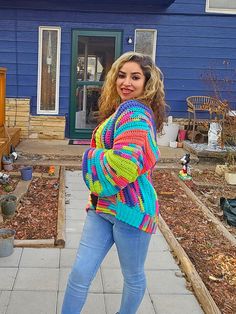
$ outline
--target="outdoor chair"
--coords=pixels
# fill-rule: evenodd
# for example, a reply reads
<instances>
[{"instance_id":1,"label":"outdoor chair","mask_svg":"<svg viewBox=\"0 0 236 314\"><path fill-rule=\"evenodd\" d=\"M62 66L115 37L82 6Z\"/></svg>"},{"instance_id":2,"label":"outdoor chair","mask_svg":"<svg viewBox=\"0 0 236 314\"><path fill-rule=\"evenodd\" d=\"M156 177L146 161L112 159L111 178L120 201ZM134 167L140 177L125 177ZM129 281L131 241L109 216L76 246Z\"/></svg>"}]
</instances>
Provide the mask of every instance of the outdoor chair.
<instances>
[{"instance_id":1,"label":"outdoor chair","mask_svg":"<svg viewBox=\"0 0 236 314\"><path fill-rule=\"evenodd\" d=\"M192 130L191 142L193 142L195 135L196 128L198 123L209 123L214 121L220 123L223 125L225 117L227 110L227 105L218 99L213 97L207 96L191 96L186 98L187 103L188 119L188 130Z\"/></svg>"}]
</instances>

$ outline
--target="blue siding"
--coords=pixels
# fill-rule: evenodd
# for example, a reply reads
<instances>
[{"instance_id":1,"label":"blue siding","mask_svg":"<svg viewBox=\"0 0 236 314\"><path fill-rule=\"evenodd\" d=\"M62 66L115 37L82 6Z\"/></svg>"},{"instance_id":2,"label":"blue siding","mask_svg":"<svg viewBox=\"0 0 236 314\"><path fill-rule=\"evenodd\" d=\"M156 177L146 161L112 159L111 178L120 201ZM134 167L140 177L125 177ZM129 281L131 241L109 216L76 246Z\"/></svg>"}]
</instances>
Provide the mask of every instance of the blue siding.
<instances>
[{"instance_id":1,"label":"blue siding","mask_svg":"<svg viewBox=\"0 0 236 314\"><path fill-rule=\"evenodd\" d=\"M2 66L6 63L12 63L16 64L16 53L12 52L0 52L0 54L1 66ZM4 45L5 47L7 46L5 45Z\"/></svg>"},{"instance_id":2,"label":"blue siding","mask_svg":"<svg viewBox=\"0 0 236 314\"><path fill-rule=\"evenodd\" d=\"M186 116L186 97L193 95L213 94L212 88L202 79L209 69L216 69L219 78L235 78L232 87L232 92L224 92L225 97L231 101L233 109L235 109L236 90L235 83L236 55L236 16L205 13L205 0L176 0L167 10L152 14L141 13L137 14L130 12L126 14L94 12L84 12L64 10L53 11L49 9L0 9L0 66L7 67L7 97L32 97L31 113L36 114L37 73L38 69L38 26L60 26L62 31L61 56L60 99L60 115L68 114L69 108L71 50L71 33L73 29L110 29L123 31L123 37L134 36L135 28L146 28L157 29L158 33L156 56L156 63L164 72L167 102L171 107L171 114L178 117ZM123 51L133 50L133 46L127 44L124 39L123 46ZM228 62L227 67L224 60Z\"/></svg>"}]
</instances>

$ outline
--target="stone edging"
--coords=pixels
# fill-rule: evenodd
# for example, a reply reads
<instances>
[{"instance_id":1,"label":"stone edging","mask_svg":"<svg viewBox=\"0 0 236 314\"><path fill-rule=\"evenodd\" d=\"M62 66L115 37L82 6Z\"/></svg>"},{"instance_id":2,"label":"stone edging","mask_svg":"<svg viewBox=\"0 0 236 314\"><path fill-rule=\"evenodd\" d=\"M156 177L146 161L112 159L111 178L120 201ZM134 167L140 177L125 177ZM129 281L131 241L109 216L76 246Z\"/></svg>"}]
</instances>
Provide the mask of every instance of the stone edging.
<instances>
[{"instance_id":1,"label":"stone edging","mask_svg":"<svg viewBox=\"0 0 236 314\"><path fill-rule=\"evenodd\" d=\"M180 262L180 265L183 271L186 275L192 286L196 296L203 309L206 314L221 314L221 312L213 299L194 266L182 247L176 239L162 217L160 215L159 220L159 227L166 240L176 256Z\"/></svg>"}]
</instances>

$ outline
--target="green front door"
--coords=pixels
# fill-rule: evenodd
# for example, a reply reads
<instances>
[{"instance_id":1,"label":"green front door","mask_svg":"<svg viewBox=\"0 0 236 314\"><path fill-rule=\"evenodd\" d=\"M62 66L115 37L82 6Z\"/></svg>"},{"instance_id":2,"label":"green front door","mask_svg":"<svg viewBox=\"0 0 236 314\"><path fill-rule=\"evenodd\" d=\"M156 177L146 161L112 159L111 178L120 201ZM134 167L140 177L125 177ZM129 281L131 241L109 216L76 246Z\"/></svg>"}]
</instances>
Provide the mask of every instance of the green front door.
<instances>
[{"instance_id":1,"label":"green front door","mask_svg":"<svg viewBox=\"0 0 236 314\"><path fill-rule=\"evenodd\" d=\"M98 100L105 77L115 59L119 57L121 53L121 32L117 31L74 30L72 35L72 57L71 80L70 123L70 138L76 139L80 138L83 139L90 138L93 130L97 124L98 112Z\"/></svg>"}]
</instances>

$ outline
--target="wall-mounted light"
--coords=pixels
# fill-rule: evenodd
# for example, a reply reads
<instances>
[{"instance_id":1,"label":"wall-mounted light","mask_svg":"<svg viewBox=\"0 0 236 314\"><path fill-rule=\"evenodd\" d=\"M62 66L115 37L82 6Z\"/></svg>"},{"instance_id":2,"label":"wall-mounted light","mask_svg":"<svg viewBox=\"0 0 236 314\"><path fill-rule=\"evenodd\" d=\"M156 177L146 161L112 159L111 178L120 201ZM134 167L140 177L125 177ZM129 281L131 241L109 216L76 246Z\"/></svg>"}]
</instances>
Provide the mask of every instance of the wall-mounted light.
<instances>
[{"instance_id":1,"label":"wall-mounted light","mask_svg":"<svg viewBox=\"0 0 236 314\"><path fill-rule=\"evenodd\" d=\"M132 44L133 42L133 40L131 36L128 36L127 41L128 44Z\"/></svg>"}]
</instances>

